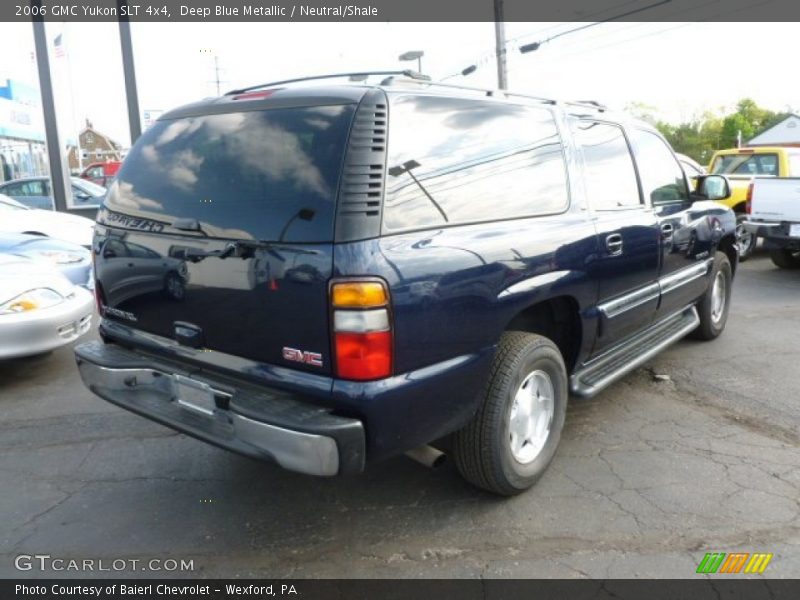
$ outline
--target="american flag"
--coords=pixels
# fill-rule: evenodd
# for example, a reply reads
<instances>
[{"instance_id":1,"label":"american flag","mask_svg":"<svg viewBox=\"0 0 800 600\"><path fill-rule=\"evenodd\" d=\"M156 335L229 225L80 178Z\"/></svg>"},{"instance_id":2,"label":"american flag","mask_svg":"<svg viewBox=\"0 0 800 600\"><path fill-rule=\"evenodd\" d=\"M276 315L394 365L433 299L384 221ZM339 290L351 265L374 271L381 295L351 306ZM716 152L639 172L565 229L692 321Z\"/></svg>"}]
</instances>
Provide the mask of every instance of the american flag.
<instances>
[{"instance_id":1,"label":"american flag","mask_svg":"<svg viewBox=\"0 0 800 600\"><path fill-rule=\"evenodd\" d=\"M62 34L60 34L54 38L54 42L55 56L58 58L65 56L65 50L62 37Z\"/></svg>"}]
</instances>

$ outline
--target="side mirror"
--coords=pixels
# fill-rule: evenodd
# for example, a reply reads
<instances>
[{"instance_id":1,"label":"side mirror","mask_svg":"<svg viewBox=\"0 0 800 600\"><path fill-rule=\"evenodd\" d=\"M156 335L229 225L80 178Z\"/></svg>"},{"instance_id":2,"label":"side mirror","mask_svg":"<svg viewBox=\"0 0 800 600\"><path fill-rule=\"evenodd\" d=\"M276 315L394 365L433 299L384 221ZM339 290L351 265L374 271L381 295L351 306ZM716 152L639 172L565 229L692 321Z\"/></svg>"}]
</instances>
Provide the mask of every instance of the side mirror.
<instances>
[{"instance_id":1,"label":"side mirror","mask_svg":"<svg viewBox=\"0 0 800 600\"><path fill-rule=\"evenodd\" d=\"M76 192L73 194L75 198L81 201L86 201L91 199L91 197L88 193L82 192Z\"/></svg>"},{"instance_id":2,"label":"side mirror","mask_svg":"<svg viewBox=\"0 0 800 600\"><path fill-rule=\"evenodd\" d=\"M731 197L731 189L727 178L721 175L705 175L699 177L696 187L696 193L704 199L711 200L723 200Z\"/></svg>"}]
</instances>

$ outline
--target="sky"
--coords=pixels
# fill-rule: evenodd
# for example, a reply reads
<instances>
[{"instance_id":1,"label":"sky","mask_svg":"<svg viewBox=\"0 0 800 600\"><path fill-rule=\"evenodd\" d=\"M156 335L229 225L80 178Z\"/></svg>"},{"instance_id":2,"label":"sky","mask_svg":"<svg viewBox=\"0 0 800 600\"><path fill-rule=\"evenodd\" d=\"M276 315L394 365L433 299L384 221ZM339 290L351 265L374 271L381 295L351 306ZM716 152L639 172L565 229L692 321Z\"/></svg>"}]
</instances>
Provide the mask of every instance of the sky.
<instances>
[{"instance_id":1,"label":"sky","mask_svg":"<svg viewBox=\"0 0 800 600\"><path fill-rule=\"evenodd\" d=\"M636 101L655 107L658 118L679 123L707 110L729 111L740 98L750 97L763 106L777 111L800 110L800 86L787 65L795 63L800 23L604 23L570 33L585 23L507 23L509 90L568 100L596 100L618 110ZM407 50L423 50L422 70L436 81L457 73L473 63L479 68L471 75L448 78L448 83L497 88L494 23L335 23L135 23L131 25L140 110L163 110L216 94L214 54L220 67L221 91L280 79L324 73L416 67L416 63L400 62L397 57ZM47 23L48 39L62 34L68 58L52 59L61 131L77 130L88 117L97 129L128 146L129 138L117 23ZM36 82L31 24L0 22L0 82L6 78ZM528 54L519 53L519 45L544 40L569 31Z\"/></svg>"}]
</instances>

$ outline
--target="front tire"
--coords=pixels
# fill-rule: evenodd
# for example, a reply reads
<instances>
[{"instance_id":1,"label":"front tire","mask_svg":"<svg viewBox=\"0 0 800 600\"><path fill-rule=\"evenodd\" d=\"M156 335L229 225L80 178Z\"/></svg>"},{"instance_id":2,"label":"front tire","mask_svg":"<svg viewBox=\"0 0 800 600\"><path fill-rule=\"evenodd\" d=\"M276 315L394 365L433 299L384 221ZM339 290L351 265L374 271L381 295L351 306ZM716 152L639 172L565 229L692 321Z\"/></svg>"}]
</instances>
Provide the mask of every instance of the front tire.
<instances>
[{"instance_id":1,"label":"front tire","mask_svg":"<svg viewBox=\"0 0 800 600\"><path fill-rule=\"evenodd\" d=\"M800 269L800 250L792 250L784 248L770 250L770 257L773 263L780 268L785 269Z\"/></svg>"},{"instance_id":2,"label":"front tire","mask_svg":"<svg viewBox=\"0 0 800 600\"><path fill-rule=\"evenodd\" d=\"M756 247L757 241L757 236L753 233L749 231L744 227L744 223L747 219L747 214L737 214L736 219L736 238L739 251L739 261L742 262L746 261L753 253Z\"/></svg>"},{"instance_id":3,"label":"front tire","mask_svg":"<svg viewBox=\"0 0 800 600\"><path fill-rule=\"evenodd\" d=\"M707 341L715 339L723 332L728 318L731 292L732 276L732 269L727 255L722 252L716 252L710 285L697 306L701 324L691 334L693 338Z\"/></svg>"},{"instance_id":4,"label":"front tire","mask_svg":"<svg viewBox=\"0 0 800 600\"><path fill-rule=\"evenodd\" d=\"M517 494L531 487L542 475L551 461L559 442L565 418L568 394L567 373L561 353L552 341L539 335L515 331L503 333L478 412L467 425L454 435L453 452L456 464L462 476L475 486L499 495L509 496Z\"/></svg>"},{"instance_id":5,"label":"front tire","mask_svg":"<svg viewBox=\"0 0 800 600\"><path fill-rule=\"evenodd\" d=\"M185 294L185 287L184 280L175 272L170 272L165 276L163 292L166 296L171 299L178 302L183 301Z\"/></svg>"}]
</instances>

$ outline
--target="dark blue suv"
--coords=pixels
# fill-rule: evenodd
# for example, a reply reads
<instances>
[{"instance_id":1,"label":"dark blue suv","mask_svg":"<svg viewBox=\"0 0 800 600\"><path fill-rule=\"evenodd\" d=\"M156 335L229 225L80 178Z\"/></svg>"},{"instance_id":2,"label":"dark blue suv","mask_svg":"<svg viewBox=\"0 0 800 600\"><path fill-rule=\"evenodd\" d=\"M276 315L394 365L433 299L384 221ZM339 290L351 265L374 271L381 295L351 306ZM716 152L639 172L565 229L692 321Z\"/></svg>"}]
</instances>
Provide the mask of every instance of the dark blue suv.
<instances>
[{"instance_id":1,"label":"dark blue suv","mask_svg":"<svg viewBox=\"0 0 800 600\"><path fill-rule=\"evenodd\" d=\"M94 248L101 340L75 348L82 379L93 392L112 403L213 444L308 474L328 476L361 472L365 464L403 453L433 463L443 443L468 481L493 492L510 496L531 486L547 467L559 442L569 394L592 395L686 334L713 339L725 328L737 253L734 213L709 199L724 193L725 178L708 175L693 192L668 143L649 125L612 116L594 103L565 103L502 92L449 87L402 75L374 85L271 84L188 105L165 114L133 146L99 213Z\"/></svg>"}]
</instances>

